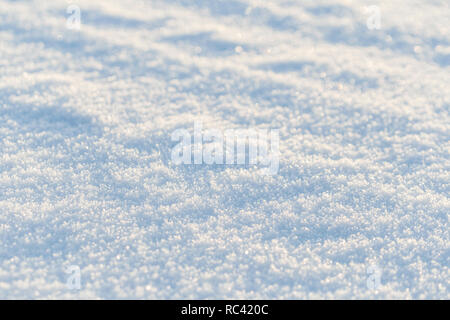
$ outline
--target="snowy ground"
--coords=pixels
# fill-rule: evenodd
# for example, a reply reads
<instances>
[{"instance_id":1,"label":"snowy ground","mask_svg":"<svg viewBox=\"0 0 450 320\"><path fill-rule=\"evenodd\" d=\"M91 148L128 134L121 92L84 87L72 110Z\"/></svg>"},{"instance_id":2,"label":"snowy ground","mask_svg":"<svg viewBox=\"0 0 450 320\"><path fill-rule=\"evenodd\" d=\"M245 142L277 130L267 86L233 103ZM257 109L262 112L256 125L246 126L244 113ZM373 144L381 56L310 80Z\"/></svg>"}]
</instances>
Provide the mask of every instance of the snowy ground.
<instances>
[{"instance_id":1,"label":"snowy ground","mask_svg":"<svg viewBox=\"0 0 450 320\"><path fill-rule=\"evenodd\" d=\"M143 1L121 0L26 1L0 0L0 298L430 298L449 299L450 119L450 9L448 0L325 1L261 0L203 0ZM265 176L249 167L172 164L170 134L178 128L192 129L195 121L201 120L205 128L271 128L280 130L280 167L277 175ZM70 3L81 8L81 30L66 28ZM68 288L66 269L73 264L81 270L81 290ZM368 29L369 5L380 7L381 29Z\"/></svg>"}]
</instances>

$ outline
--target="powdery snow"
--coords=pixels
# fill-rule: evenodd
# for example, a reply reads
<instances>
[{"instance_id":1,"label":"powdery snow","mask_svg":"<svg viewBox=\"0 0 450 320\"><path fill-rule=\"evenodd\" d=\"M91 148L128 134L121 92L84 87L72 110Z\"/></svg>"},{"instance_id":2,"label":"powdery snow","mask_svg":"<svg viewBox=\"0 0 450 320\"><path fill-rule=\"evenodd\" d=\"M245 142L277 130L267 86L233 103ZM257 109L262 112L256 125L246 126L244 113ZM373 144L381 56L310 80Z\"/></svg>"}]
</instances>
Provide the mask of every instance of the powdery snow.
<instances>
[{"instance_id":1,"label":"powdery snow","mask_svg":"<svg viewBox=\"0 0 450 320\"><path fill-rule=\"evenodd\" d=\"M448 0L325 1L257 0L140 1L122 0L24 1L0 0L0 298L104 298L184 298L267 298L271 299L314 298L424 298L449 299L450 119L450 9ZM204 128L229 129L280 129L280 167L277 175L267 176L248 166L174 165L171 160L171 133L180 128L192 130L196 121L202 121ZM67 29L68 5L81 8L81 30ZM81 290L67 287L68 266L80 266ZM370 30L367 24L371 4L380 8L381 28ZM380 273L380 286L372 285L374 265Z\"/></svg>"}]
</instances>

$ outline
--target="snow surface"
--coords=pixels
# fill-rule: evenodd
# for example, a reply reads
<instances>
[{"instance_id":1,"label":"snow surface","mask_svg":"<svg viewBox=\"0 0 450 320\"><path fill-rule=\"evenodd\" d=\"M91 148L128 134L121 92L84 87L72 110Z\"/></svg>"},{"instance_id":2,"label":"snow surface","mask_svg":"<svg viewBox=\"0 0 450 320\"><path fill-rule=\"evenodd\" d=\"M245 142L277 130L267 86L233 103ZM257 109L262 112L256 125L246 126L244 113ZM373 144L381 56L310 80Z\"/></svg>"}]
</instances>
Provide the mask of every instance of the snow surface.
<instances>
[{"instance_id":1,"label":"snow surface","mask_svg":"<svg viewBox=\"0 0 450 320\"><path fill-rule=\"evenodd\" d=\"M0 298L103 298L201 298L322 298L426 298L449 299L450 119L450 12L448 0L324 1L263 0L134 1L128 0L0 1ZM192 129L195 121L202 121L206 129L260 128L280 130L280 168L277 175L265 176L246 166L172 165L170 133L179 128ZM367 28L366 6L377 5L381 11L381 30ZM66 267L73 265L81 267L81 290L68 289ZM66 28L69 4L81 7L81 30ZM381 286L371 289L368 285L372 265L381 269Z\"/></svg>"}]
</instances>

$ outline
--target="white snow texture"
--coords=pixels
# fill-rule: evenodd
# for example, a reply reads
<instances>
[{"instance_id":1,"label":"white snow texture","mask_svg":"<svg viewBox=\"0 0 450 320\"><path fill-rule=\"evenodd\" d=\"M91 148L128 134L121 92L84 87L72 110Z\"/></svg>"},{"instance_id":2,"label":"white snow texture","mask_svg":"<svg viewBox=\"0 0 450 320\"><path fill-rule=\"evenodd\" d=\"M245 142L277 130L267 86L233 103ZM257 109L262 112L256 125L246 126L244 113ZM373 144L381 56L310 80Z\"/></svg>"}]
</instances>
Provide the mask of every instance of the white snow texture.
<instances>
[{"instance_id":1,"label":"white snow texture","mask_svg":"<svg viewBox=\"0 0 450 320\"><path fill-rule=\"evenodd\" d=\"M449 299L450 119L450 9L448 0L295 1L291 0L157 0L153 1L121 0L0 0L0 299L260 299ZM195 121L202 121L204 129L279 129L279 172L273 176L260 174L258 168L242 165L173 165L170 155L174 145L170 134L181 127L192 131ZM68 266L80 267L80 289L71 287ZM80 8L80 30L76 28L76 8Z\"/></svg>"}]
</instances>

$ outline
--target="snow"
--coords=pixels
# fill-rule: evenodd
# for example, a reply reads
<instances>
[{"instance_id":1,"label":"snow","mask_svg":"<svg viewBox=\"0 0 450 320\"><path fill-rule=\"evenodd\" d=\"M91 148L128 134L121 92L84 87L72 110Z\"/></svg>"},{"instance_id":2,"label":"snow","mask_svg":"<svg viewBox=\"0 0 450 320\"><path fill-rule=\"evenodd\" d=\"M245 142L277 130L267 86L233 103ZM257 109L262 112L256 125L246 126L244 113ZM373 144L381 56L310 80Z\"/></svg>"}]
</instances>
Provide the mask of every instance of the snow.
<instances>
[{"instance_id":1,"label":"snow","mask_svg":"<svg viewBox=\"0 0 450 320\"><path fill-rule=\"evenodd\" d=\"M26 1L0 0L0 299L54 299L214 299L370 299L449 299L450 119L450 13L448 0L295 1L291 0L200 0L144 1L120 0ZM172 134L177 129L192 130L197 120L210 129L279 129L279 173L264 176L252 167L229 165L176 165L171 162ZM79 266L82 284L78 290L67 286L69 266ZM81 9L81 29L69 28L70 4ZM369 7L380 8L380 29L367 21L374 12Z\"/></svg>"}]
</instances>

